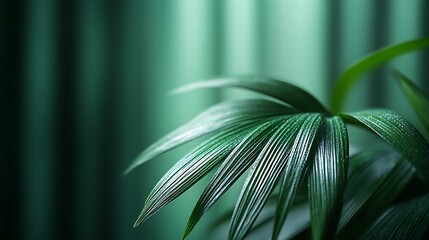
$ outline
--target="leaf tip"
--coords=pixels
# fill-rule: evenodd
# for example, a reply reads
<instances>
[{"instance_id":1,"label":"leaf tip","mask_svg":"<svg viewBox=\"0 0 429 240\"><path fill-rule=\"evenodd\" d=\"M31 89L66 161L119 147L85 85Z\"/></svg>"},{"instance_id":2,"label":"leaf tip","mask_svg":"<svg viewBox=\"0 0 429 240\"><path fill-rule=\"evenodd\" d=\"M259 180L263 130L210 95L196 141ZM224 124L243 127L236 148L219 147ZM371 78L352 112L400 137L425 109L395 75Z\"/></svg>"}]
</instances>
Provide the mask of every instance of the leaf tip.
<instances>
[{"instance_id":1,"label":"leaf tip","mask_svg":"<svg viewBox=\"0 0 429 240\"><path fill-rule=\"evenodd\" d=\"M187 238L190 232L187 227L185 231L183 234L181 239L184 240Z\"/></svg>"},{"instance_id":2,"label":"leaf tip","mask_svg":"<svg viewBox=\"0 0 429 240\"><path fill-rule=\"evenodd\" d=\"M182 93L186 91L183 90L183 87L179 87L174 89L173 89L167 92L167 96L174 96Z\"/></svg>"},{"instance_id":3,"label":"leaf tip","mask_svg":"<svg viewBox=\"0 0 429 240\"><path fill-rule=\"evenodd\" d=\"M125 170L122 174L122 176L126 176L127 175L134 169L136 169L134 168L140 164L136 164L135 162L132 162Z\"/></svg>"},{"instance_id":4,"label":"leaf tip","mask_svg":"<svg viewBox=\"0 0 429 240\"><path fill-rule=\"evenodd\" d=\"M141 211L134 224L133 227L134 228L138 227L139 225L148 219L151 215L147 209L147 205L145 205L142 211Z\"/></svg>"},{"instance_id":5,"label":"leaf tip","mask_svg":"<svg viewBox=\"0 0 429 240\"><path fill-rule=\"evenodd\" d=\"M172 96L181 94L194 90L200 86L202 84L199 82L195 82L197 83L193 83L181 86L171 90L167 93L168 96Z\"/></svg>"},{"instance_id":6,"label":"leaf tip","mask_svg":"<svg viewBox=\"0 0 429 240\"><path fill-rule=\"evenodd\" d=\"M132 169L130 165L129 167L125 168L127 169L123 171L122 176L125 176L129 174L130 171L131 173Z\"/></svg>"},{"instance_id":7,"label":"leaf tip","mask_svg":"<svg viewBox=\"0 0 429 240\"><path fill-rule=\"evenodd\" d=\"M131 162L123 173L123 177L124 176L128 174L137 167L147 161L151 159L151 156L148 157L148 153L147 155L146 151L144 151Z\"/></svg>"},{"instance_id":8,"label":"leaf tip","mask_svg":"<svg viewBox=\"0 0 429 240\"><path fill-rule=\"evenodd\" d=\"M134 225L133 223L133 228L136 228L141 224L142 220L140 217L135 221Z\"/></svg>"}]
</instances>

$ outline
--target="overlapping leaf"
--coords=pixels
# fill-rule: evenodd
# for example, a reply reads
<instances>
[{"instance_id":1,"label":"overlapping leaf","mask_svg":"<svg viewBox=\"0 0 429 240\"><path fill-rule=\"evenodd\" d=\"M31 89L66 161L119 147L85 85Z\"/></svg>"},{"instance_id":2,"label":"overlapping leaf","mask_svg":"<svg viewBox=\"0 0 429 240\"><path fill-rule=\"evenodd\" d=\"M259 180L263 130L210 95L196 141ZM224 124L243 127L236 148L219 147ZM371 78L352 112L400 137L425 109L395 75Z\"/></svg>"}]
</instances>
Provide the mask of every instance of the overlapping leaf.
<instances>
[{"instance_id":1,"label":"overlapping leaf","mask_svg":"<svg viewBox=\"0 0 429 240\"><path fill-rule=\"evenodd\" d=\"M253 124L241 126L237 126L220 133L203 143L185 156L170 169L160 180L149 195L145 203L144 207L135 224L136 226L148 218L176 198L194 184L229 154L245 135L247 130L257 125L254 122Z\"/></svg>"},{"instance_id":2,"label":"overlapping leaf","mask_svg":"<svg viewBox=\"0 0 429 240\"><path fill-rule=\"evenodd\" d=\"M309 178L309 194L311 210L312 228L313 239L332 239L336 231L339 219L341 213L343 194L345 187L347 177L348 161L348 138L346 126L339 117L325 119L315 158Z\"/></svg>"},{"instance_id":3,"label":"overlapping leaf","mask_svg":"<svg viewBox=\"0 0 429 240\"><path fill-rule=\"evenodd\" d=\"M414 175L415 169L411 164L398 154L393 152L373 152L369 153L363 153L353 156L350 161L352 165L356 165L352 169L348 182L340 224L336 239L340 240L345 239L353 239L362 234L379 216L398 196L408 184Z\"/></svg>"},{"instance_id":4,"label":"overlapping leaf","mask_svg":"<svg viewBox=\"0 0 429 240\"><path fill-rule=\"evenodd\" d=\"M329 115L329 113L323 105L313 96L306 91L292 84L282 81L263 77L251 76L243 76L237 77L223 78L199 82L182 87L176 90L175 93L178 93L192 90L200 88L212 88L235 87L247 89L270 96L303 111L312 112L320 112Z\"/></svg>"},{"instance_id":5,"label":"overlapping leaf","mask_svg":"<svg viewBox=\"0 0 429 240\"><path fill-rule=\"evenodd\" d=\"M232 217L230 229L229 239L243 239L247 232L250 228L258 215L276 184L280 175L285 167L288 163L290 152L295 150L290 149L293 143L295 134L294 133L298 131L299 140L305 141L305 135L310 135L315 127L317 126L317 122L321 122L322 117L318 114L311 114L307 115L295 115L289 119L300 118L292 125L285 122L274 134L259 155L246 180ZM292 146L296 147L297 143Z\"/></svg>"},{"instance_id":6,"label":"overlapping leaf","mask_svg":"<svg viewBox=\"0 0 429 240\"><path fill-rule=\"evenodd\" d=\"M125 172L126 174L136 167L158 155L170 150L187 142L208 133L230 126L241 124L246 124L247 122L267 117L297 112L285 106L284 106L271 101L263 100L237 100L235 101L223 102L212 107L201 113L188 123L172 132L151 145L138 156L130 165Z\"/></svg>"},{"instance_id":7,"label":"overlapping leaf","mask_svg":"<svg viewBox=\"0 0 429 240\"><path fill-rule=\"evenodd\" d=\"M204 213L208 211L211 207L235 182L247 169L255 160L266 142L278 125L284 121L285 117L277 118L266 122L253 129L234 149L228 156L216 172L200 197L190 217L184 235L184 239L188 235L197 223Z\"/></svg>"},{"instance_id":8,"label":"overlapping leaf","mask_svg":"<svg viewBox=\"0 0 429 240\"><path fill-rule=\"evenodd\" d=\"M429 96L425 94L422 90L407 77L403 74L398 71L393 71L400 86L408 98L417 115L423 124L426 130L426 133L429 134Z\"/></svg>"},{"instance_id":9,"label":"overlapping leaf","mask_svg":"<svg viewBox=\"0 0 429 240\"><path fill-rule=\"evenodd\" d=\"M279 235L291 205L294 200L297 190L305 176L305 173L307 169L310 152L322 121L321 116L313 115L303 123L287 158L287 163L284 170L283 177L281 181L279 197L276 213L276 217L273 232L272 239L277 239Z\"/></svg>"},{"instance_id":10,"label":"overlapping leaf","mask_svg":"<svg viewBox=\"0 0 429 240\"><path fill-rule=\"evenodd\" d=\"M394 206L381 216L373 226L369 229L366 232L360 239L365 240L391 239L394 240L410 240L421 239L429 225L429 194L427 194L411 200Z\"/></svg>"},{"instance_id":11,"label":"overlapping leaf","mask_svg":"<svg viewBox=\"0 0 429 240\"><path fill-rule=\"evenodd\" d=\"M408 160L415 166L420 176L424 180L429 184L429 145L418 131L407 121L402 117L394 112L389 110L370 110L351 114L343 114L342 117L352 124L367 127L377 134L390 144Z\"/></svg>"}]
</instances>

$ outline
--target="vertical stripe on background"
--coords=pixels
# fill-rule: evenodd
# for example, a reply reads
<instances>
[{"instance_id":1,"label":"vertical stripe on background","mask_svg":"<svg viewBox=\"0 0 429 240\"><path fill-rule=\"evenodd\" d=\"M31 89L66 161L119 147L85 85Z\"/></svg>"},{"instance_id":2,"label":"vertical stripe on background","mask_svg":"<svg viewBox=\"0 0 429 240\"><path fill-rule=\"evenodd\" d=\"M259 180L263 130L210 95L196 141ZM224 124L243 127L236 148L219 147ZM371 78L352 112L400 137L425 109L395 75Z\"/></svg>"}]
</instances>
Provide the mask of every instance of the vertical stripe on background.
<instances>
[{"instance_id":1,"label":"vertical stripe on background","mask_svg":"<svg viewBox=\"0 0 429 240\"><path fill-rule=\"evenodd\" d=\"M98 123L101 129L98 141L100 152L100 157L97 162L98 163L99 179L102 183L99 187L97 202L101 210L98 214L97 219L97 228L98 238L103 239L111 238L116 239L122 238L119 234L119 226L117 216L119 209L116 198L119 193L119 180L121 176L118 173L120 167L118 159L120 146L120 127L119 122L122 116L120 116L120 95L119 90L123 83L120 74L121 61L122 41L122 27L120 22L125 15L123 11L124 7L123 1L112 1L102 6L104 11L103 18L107 30L105 55L106 61L104 66L103 85L103 90L101 93L102 102L100 108L100 117Z\"/></svg>"},{"instance_id":2,"label":"vertical stripe on background","mask_svg":"<svg viewBox=\"0 0 429 240\"><path fill-rule=\"evenodd\" d=\"M55 16L55 4L49 0L29 1L26 9L27 15L25 19L27 27L25 50L25 76L23 92L25 104L24 108L23 177L23 218L22 231L24 239L53 239L52 233L54 197L55 170L54 165L54 120L55 94L57 83L54 79L57 69L55 50L57 43L54 38L56 25Z\"/></svg>"},{"instance_id":3,"label":"vertical stripe on background","mask_svg":"<svg viewBox=\"0 0 429 240\"><path fill-rule=\"evenodd\" d=\"M76 100L77 142L77 151L78 156L77 169L77 194L74 199L75 199L77 207L76 215L79 220L76 224L77 239L95 239L102 234L102 219L98 216L104 211L101 207L103 198L100 198L102 184L106 184L101 179L101 174L100 169L107 159L102 159L102 153L105 149L98 144L101 139L100 135L102 131L106 131L101 128L103 120L100 109L104 100L102 96L105 84L106 76L108 49L106 45L107 39L111 37L106 33L109 26L104 19L105 12L100 0L92 0L90 1L81 1L79 9L80 17L77 21L79 26L77 44L77 73L76 82L78 83L76 96Z\"/></svg>"},{"instance_id":4,"label":"vertical stripe on background","mask_svg":"<svg viewBox=\"0 0 429 240\"><path fill-rule=\"evenodd\" d=\"M340 39L341 39L340 46L340 56L339 67L342 72L356 62L371 52L371 43L372 35L371 28L373 19L372 10L374 6L373 1L369 0L363 1L343 1L341 8L340 20L342 21L340 31L341 32ZM352 90L348 97L343 111L354 111L364 108L368 103L368 96L365 95L370 85L367 74L361 77L365 80L359 82ZM360 99L357 101L350 101L350 99Z\"/></svg>"},{"instance_id":5,"label":"vertical stripe on background","mask_svg":"<svg viewBox=\"0 0 429 240\"><path fill-rule=\"evenodd\" d=\"M225 70L224 59L224 52L226 39L225 34L226 21L225 17L226 15L224 9L224 3L221 1L213 1L209 4L211 9L212 15L212 21L208 27L211 29L212 45L211 49L212 53L212 59L213 63L212 67L213 71L212 76L216 77L220 75L224 75ZM220 94L214 93L217 99Z\"/></svg>"},{"instance_id":6,"label":"vertical stripe on background","mask_svg":"<svg viewBox=\"0 0 429 240\"><path fill-rule=\"evenodd\" d=\"M253 0L251 1L241 0L231 1L223 0L225 18L224 33L225 41L223 58L224 66L224 73L228 75L239 74L255 74L259 72L259 68L261 61L258 51L259 29L257 28L259 19L259 11L257 1Z\"/></svg>"},{"instance_id":7,"label":"vertical stripe on background","mask_svg":"<svg viewBox=\"0 0 429 240\"><path fill-rule=\"evenodd\" d=\"M267 75L282 79L285 79L300 86L309 91L322 101L326 102L327 98L327 86L325 83L326 66L325 66L326 26L326 22L324 18L326 9L321 2L303 1L267 1L266 12L267 19L266 24L265 48L263 60L265 62Z\"/></svg>"},{"instance_id":8,"label":"vertical stripe on background","mask_svg":"<svg viewBox=\"0 0 429 240\"><path fill-rule=\"evenodd\" d=\"M1 60L0 65L0 108L2 112L0 118L0 209L0 235L15 239L23 235L20 227L22 223L21 217L23 213L22 205L23 201L23 195L21 189L23 181L22 147L23 137L22 133L23 115L23 81L25 67L23 67L25 54L23 50L25 31L25 23L23 18L25 13L25 9L23 5L16 1L3 1L0 5L1 8L0 13L0 56Z\"/></svg>"},{"instance_id":9,"label":"vertical stripe on background","mask_svg":"<svg viewBox=\"0 0 429 240\"><path fill-rule=\"evenodd\" d=\"M342 39L341 36L341 27L343 23L341 18L342 4L342 0L334 0L329 2L329 5L327 9L327 14L325 15L327 23L327 32L326 36L327 40L325 56L327 68L326 74L327 78L328 92L333 88L337 80L341 73L340 64L340 56L341 52L340 45Z\"/></svg>"},{"instance_id":10,"label":"vertical stripe on background","mask_svg":"<svg viewBox=\"0 0 429 240\"><path fill-rule=\"evenodd\" d=\"M54 30L57 43L55 46L56 62L57 60L55 75L56 82L54 96L55 105L53 107L55 121L53 125L55 141L53 145L54 149L53 177L54 177L53 189L54 193L53 204L53 239L76 239L77 236L74 227L77 221L75 198L77 187L77 142L78 138L77 133L76 117L77 73L77 58L76 51L77 47L76 40L79 27L77 23L79 6L78 2L72 1L63 1L58 4L56 19L57 23Z\"/></svg>"},{"instance_id":11,"label":"vertical stripe on background","mask_svg":"<svg viewBox=\"0 0 429 240\"><path fill-rule=\"evenodd\" d=\"M222 73L227 76L246 75L261 75L264 70L262 55L263 47L261 46L263 37L261 36L265 32L261 29L264 7L264 3L255 0L249 1L241 0L231 1L223 0L223 13L224 19L223 32L223 36L222 63L223 61ZM256 95L247 91L225 90L221 92L224 99L234 99L246 97L253 97Z\"/></svg>"},{"instance_id":12,"label":"vertical stripe on background","mask_svg":"<svg viewBox=\"0 0 429 240\"><path fill-rule=\"evenodd\" d=\"M391 8L390 2L386 0L381 0L374 2L373 7L371 12L372 17L371 32L371 52L379 49L387 45L388 43L389 30L388 25L389 16ZM373 71L369 75L370 87L368 92L368 96L370 103L370 107L382 107L386 105L387 99L387 94L386 89L388 85L387 80L386 66L380 66Z\"/></svg>"},{"instance_id":13,"label":"vertical stripe on background","mask_svg":"<svg viewBox=\"0 0 429 240\"><path fill-rule=\"evenodd\" d=\"M114 179L117 179L118 190L112 198L116 206L113 213L116 218L111 220L118 230L118 237L125 239L140 239L144 238L153 239L150 234L142 232L141 229L133 229L132 226L144 200L141 188L148 187L144 185L143 176L136 174L130 175L123 177L122 173L131 160L142 150L142 140L145 135L144 126L144 118L152 115L146 110L143 97L144 93L148 94L152 87L146 85L146 81L153 76L150 72L150 62L156 58L156 52L152 51L147 45L152 45L153 29L148 29L150 21L154 21L153 17L157 14L153 7L154 4L150 2L134 1L122 1L123 6L119 20L119 40L120 52L118 56L118 73L116 81L120 83L117 88L118 94L118 109L117 136L116 145L118 149L116 165L112 172ZM145 29L151 31L144 35L142 34Z\"/></svg>"}]
</instances>

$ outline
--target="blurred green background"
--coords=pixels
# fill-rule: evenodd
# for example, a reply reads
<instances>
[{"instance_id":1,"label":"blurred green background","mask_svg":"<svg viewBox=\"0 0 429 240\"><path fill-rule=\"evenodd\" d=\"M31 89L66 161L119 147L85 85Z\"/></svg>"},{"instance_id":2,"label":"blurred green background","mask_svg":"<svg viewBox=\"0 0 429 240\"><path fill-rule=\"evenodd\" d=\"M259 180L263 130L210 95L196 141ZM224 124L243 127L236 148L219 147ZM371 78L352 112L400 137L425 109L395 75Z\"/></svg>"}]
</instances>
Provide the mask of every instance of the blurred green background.
<instances>
[{"instance_id":1,"label":"blurred green background","mask_svg":"<svg viewBox=\"0 0 429 240\"><path fill-rule=\"evenodd\" d=\"M188 120L208 106L222 100L253 95L240 91L203 91L170 97L167 92L181 85L220 75L243 74L258 74L291 81L307 89L324 102L328 102L330 90L341 71L365 55L383 46L429 35L429 0L360 0L338 1L296 0L194 0L122 1L80 0L73 1L29 0L25 1L0 1L0 102L1 106L0 121L1 134L0 159L0 238L19 239L179 239L196 200L205 185L201 183L136 229L131 228L148 193L162 175L193 144L157 158L124 177L121 173L137 154L155 140ZM366 76L364 81L356 87L347 105L347 110L386 106L392 108L415 122L415 118L387 70L395 66L429 91L429 51L420 51L400 58ZM222 200L191 235L190 239L205 239L210 228L211 218L235 200L233 193ZM353 139L357 149L368 138L358 133Z\"/></svg>"}]
</instances>

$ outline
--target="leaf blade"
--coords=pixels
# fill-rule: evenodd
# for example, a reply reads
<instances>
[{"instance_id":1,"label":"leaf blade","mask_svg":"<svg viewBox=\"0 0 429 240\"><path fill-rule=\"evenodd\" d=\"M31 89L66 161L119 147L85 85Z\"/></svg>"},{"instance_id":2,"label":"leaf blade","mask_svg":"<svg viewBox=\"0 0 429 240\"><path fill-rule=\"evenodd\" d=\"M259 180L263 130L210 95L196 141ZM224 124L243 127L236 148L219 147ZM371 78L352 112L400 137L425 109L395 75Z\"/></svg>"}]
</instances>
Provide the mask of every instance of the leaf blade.
<instances>
[{"instance_id":1,"label":"leaf blade","mask_svg":"<svg viewBox=\"0 0 429 240\"><path fill-rule=\"evenodd\" d=\"M397 70L393 72L399 85L407 97L417 115L425 128L427 134L429 134L429 96L423 92L421 88L420 88L415 84L406 76Z\"/></svg>"},{"instance_id":2,"label":"leaf blade","mask_svg":"<svg viewBox=\"0 0 429 240\"><path fill-rule=\"evenodd\" d=\"M341 213L343 195L347 178L348 158L348 138L346 126L340 117L334 117L329 119L325 119L324 126L315 156L312 169L309 178L309 194L312 219L312 231L313 239L332 239L336 231Z\"/></svg>"},{"instance_id":3,"label":"leaf blade","mask_svg":"<svg viewBox=\"0 0 429 240\"><path fill-rule=\"evenodd\" d=\"M272 97L290 105L300 110L308 112L320 112L329 115L329 111L313 96L309 93L301 88L287 82L264 77L252 76L242 76L238 77L222 78L199 82L182 87L174 91L174 93L180 93L202 88L212 88L235 87L251 90Z\"/></svg>"},{"instance_id":4,"label":"leaf blade","mask_svg":"<svg viewBox=\"0 0 429 240\"><path fill-rule=\"evenodd\" d=\"M272 235L272 239L277 239L279 235L291 205L294 200L297 191L304 177L307 168L307 164L310 152L322 121L321 115L313 114L305 119L294 141L294 145L292 146L290 155L287 158L288 163L285 167L281 184L278 203L276 210L276 216Z\"/></svg>"}]
</instances>

